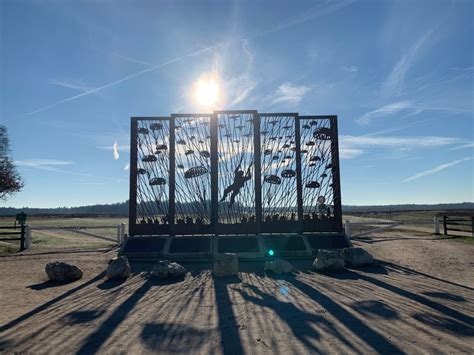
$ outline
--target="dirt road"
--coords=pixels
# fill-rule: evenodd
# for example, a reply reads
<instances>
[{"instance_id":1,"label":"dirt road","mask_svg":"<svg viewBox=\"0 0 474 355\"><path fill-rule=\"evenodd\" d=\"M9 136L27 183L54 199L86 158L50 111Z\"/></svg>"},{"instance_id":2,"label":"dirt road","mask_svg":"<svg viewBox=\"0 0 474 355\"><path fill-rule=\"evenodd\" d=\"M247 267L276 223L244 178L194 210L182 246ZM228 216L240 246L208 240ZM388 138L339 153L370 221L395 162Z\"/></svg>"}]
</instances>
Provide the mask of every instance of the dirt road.
<instances>
[{"instance_id":1,"label":"dirt road","mask_svg":"<svg viewBox=\"0 0 474 355\"><path fill-rule=\"evenodd\" d=\"M159 284L144 272L150 265L134 264L134 276L122 283L105 282L103 271L114 251L101 250L36 254L32 252L0 258L1 274L0 349L5 352L52 353L161 353L296 354L323 352L340 353L467 353L471 351L474 338L474 296L473 261L474 245L461 243L449 239L435 240L430 236L411 236L403 231L393 231L373 235L354 242L370 251L381 263L377 266L328 274L318 274L309 270L310 261L297 263L298 271L284 278L265 275L260 264L250 263L242 264L239 277L215 280L206 265L186 264L190 272L184 281L170 284ZM45 282L44 266L49 260L69 260L84 270L84 278L68 285L53 285Z\"/></svg>"}]
</instances>

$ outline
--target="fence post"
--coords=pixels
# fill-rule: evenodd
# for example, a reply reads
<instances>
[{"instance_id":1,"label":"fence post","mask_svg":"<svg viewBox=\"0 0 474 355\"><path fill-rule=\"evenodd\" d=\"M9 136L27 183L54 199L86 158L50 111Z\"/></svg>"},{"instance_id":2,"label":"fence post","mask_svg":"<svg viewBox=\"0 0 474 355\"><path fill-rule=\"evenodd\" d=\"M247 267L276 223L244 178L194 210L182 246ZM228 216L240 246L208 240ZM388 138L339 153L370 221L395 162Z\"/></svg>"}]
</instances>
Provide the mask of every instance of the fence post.
<instances>
[{"instance_id":1,"label":"fence post","mask_svg":"<svg viewBox=\"0 0 474 355\"><path fill-rule=\"evenodd\" d=\"M440 233L439 227L440 227L438 216L437 218L435 215L434 220L434 233L435 235L439 235Z\"/></svg>"},{"instance_id":2,"label":"fence post","mask_svg":"<svg viewBox=\"0 0 474 355\"><path fill-rule=\"evenodd\" d=\"M447 225L446 221L447 217L445 216L443 216L443 221L444 235L447 235L447 230L446 223Z\"/></svg>"},{"instance_id":3,"label":"fence post","mask_svg":"<svg viewBox=\"0 0 474 355\"><path fill-rule=\"evenodd\" d=\"M116 233L117 243L120 244L121 242L121 231L122 225L120 224L118 225L117 226L117 235Z\"/></svg>"},{"instance_id":4,"label":"fence post","mask_svg":"<svg viewBox=\"0 0 474 355\"><path fill-rule=\"evenodd\" d=\"M346 220L345 223L345 233L348 237L349 239L351 236L351 225L349 220Z\"/></svg>"},{"instance_id":5,"label":"fence post","mask_svg":"<svg viewBox=\"0 0 474 355\"><path fill-rule=\"evenodd\" d=\"M20 247L20 251L24 251L25 249L25 229L26 229L25 225L21 225L21 232Z\"/></svg>"},{"instance_id":6,"label":"fence post","mask_svg":"<svg viewBox=\"0 0 474 355\"><path fill-rule=\"evenodd\" d=\"M120 240L120 244L123 244L125 240L125 231L126 225L125 223L121 223L121 229Z\"/></svg>"},{"instance_id":7,"label":"fence post","mask_svg":"<svg viewBox=\"0 0 474 355\"><path fill-rule=\"evenodd\" d=\"M31 239L31 227L27 224L25 228L25 248L28 249L31 247L32 240Z\"/></svg>"}]
</instances>

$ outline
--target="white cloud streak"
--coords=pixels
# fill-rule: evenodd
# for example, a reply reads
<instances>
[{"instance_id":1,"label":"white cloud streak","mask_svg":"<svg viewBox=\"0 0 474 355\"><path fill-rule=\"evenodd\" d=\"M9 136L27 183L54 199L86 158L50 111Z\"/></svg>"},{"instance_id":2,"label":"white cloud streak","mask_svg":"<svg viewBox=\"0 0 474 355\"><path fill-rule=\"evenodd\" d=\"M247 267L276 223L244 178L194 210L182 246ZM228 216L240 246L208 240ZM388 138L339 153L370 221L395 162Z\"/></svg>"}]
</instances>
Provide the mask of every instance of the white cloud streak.
<instances>
[{"instance_id":1,"label":"white cloud streak","mask_svg":"<svg viewBox=\"0 0 474 355\"><path fill-rule=\"evenodd\" d=\"M469 143L465 144L455 147L454 147L448 150L451 150L449 151L464 149L470 149L468 148L474 149L474 142Z\"/></svg>"},{"instance_id":2,"label":"white cloud streak","mask_svg":"<svg viewBox=\"0 0 474 355\"><path fill-rule=\"evenodd\" d=\"M342 135L340 138L341 145L346 147L349 146L353 147L355 146L363 148L366 147L403 147L412 148L416 147L423 148L438 147L460 143L460 139L451 137L429 136L407 137L381 136L358 136Z\"/></svg>"},{"instance_id":3,"label":"white cloud streak","mask_svg":"<svg viewBox=\"0 0 474 355\"><path fill-rule=\"evenodd\" d=\"M61 166L70 165L74 163L71 161L58 160L50 159L27 159L25 160L17 160L16 159L15 164L19 166L29 167L33 167L37 168L44 167Z\"/></svg>"},{"instance_id":4,"label":"white cloud streak","mask_svg":"<svg viewBox=\"0 0 474 355\"><path fill-rule=\"evenodd\" d=\"M399 94L401 93L407 72L412 66L416 60L419 53L422 48L430 38L434 31L430 30L418 39L411 47L408 51L404 53L392 70L383 85L385 90Z\"/></svg>"},{"instance_id":5,"label":"white cloud streak","mask_svg":"<svg viewBox=\"0 0 474 355\"><path fill-rule=\"evenodd\" d=\"M111 53L111 55L125 60L131 62L138 64L139 64L150 67L153 64L139 60L133 58L118 54L119 53Z\"/></svg>"},{"instance_id":6,"label":"white cloud streak","mask_svg":"<svg viewBox=\"0 0 474 355\"><path fill-rule=\"evenodd\" d=\"M445 164L440 165L432 169L423 171L403 180L403 182L407 182L415 180L425 176L433 174L444 170L454 166L463 162L473 160L474 158L472 157L467 157L467 158L456 160L453 161Z\"/></svg>"},{"instance_id":7,"label":"white cloud streak","mask_svg":"<svg viewBox=\"0 0 474 355\"><path fill-rule=\"evenodd\" d=\"M128 171L130 168L130 164L126 164L124 167L124 171Z\"/></svg>"},{"instance_id":8,"label":"white cloud streak","mask_svg":"<svg viewBox=\"0 0 474 355\"><path fill-rule=\"evenodd\" d=\"M410 101L400 101L398 102L392 103L381 107L375 110L369 112L365 114L355 121L360 124L366 125L375 118L382 117L395 114L405 110L413 108L413 103Z\"/></svg>"},{"instance_id":9,"label":"white cloud streak","mask_svg":"<svg viewBox=\"0 0 474 355\"><path fill-rule=\"evenodd\" d=\"M280 85L275 93L271 95L270 100L270 104L275 105L273 104L284 103L294 105L298 104L303 98L312 88L305 86L300 86L289 83L285 83Z\"/></svg>"},{"instance_id":10,"label":"white cloud streak","mask_svg":"<svg viewBox=\"0 0 474 355\"><path fill-rule=\"evenodd\" d=\"M68 82L57 80L52 79L48 81L48 84L60 86L75 90L81 91L82 92L86 92L92 89L93 88L85 85L81 82Z\"/></svg>"},{"instance_id":11,"label":"white cloud streak","mask_svg":"<svg viewBox=\"0 0 474 355\"><path fill-rule=\"evenodd\" d=\"M346 71L351 73L355 73L358 72L358 67L354 65L350 65L352 66L344 66L342 69Z\"/></svg>"},{"instance_id":12,"label":"white cloud streak","mask_svg":"<svg viewBox=\"0 0 474 355\"><path fill-rule=\"evenodd\" d=\"M113 155L115 160L118 160L120 156L119 153L119 148L117 143L116 140L113 146Z\"/></svg>"}]
</instances>

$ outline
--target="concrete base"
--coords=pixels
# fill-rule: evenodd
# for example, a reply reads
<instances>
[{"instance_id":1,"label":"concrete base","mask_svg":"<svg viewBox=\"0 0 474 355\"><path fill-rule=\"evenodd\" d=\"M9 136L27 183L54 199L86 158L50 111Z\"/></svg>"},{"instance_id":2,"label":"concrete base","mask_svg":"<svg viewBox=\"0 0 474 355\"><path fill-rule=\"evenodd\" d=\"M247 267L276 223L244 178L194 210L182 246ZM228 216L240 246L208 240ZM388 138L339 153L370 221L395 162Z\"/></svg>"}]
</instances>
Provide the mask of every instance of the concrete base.
<instances>
[{"instance_id":1,"label":"concrete base","mask_svg":"<svg viewBox=\"0 0 474 355\"><path fill-rule=\"evenodd\" d=\"M236 253L240 259L266 259L274 257L297 258L311 257L316 255L318 249L338 249L351 246L349 239L342 233L322 233L307 235L258 235L194 236L139 236L127 237L120 250L120 254L132 259L152 259L161 258L177 260L185 259L212 260L215 255L223 253Z\"/></svg>"}]
</instances>

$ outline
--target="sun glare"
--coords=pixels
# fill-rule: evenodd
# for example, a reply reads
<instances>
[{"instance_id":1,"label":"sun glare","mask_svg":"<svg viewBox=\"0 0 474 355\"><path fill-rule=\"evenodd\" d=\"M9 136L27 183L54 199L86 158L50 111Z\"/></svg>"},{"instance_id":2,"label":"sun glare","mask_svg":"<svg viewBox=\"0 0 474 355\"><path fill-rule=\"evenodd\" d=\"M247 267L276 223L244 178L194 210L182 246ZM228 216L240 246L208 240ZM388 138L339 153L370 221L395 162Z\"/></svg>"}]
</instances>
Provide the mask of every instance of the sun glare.
<instances>
[{"instance_id":1,"label":"sun glare","mask_svg":"<svg viewBox=\"0 0 474 355\"><path fill-rule=\"evenodd\" d=\"M193 95L198 104L202 106L210 108L216 104L219 98L220 89L219 84L219 78L217 74L214 73L210 74L203 74L195 83L193 87Z\"/></svg>"}]
</instances>

